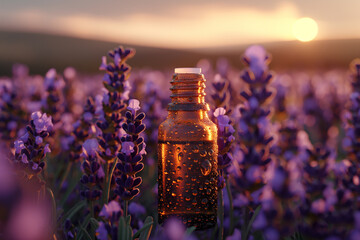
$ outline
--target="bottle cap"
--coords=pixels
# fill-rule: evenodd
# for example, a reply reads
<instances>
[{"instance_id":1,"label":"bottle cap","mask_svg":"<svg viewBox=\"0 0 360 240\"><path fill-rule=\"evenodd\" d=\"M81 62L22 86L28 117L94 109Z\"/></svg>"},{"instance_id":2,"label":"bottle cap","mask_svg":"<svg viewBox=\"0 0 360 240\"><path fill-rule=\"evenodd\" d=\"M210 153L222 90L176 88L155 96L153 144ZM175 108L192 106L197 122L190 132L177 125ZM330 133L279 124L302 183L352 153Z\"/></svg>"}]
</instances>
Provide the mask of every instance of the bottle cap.
<instances>
[{"instance_id":1,"label":"bottle cap","mask_svg":"<svg viewBox=\"0 0 360 240\"><path fill-rule=\"evenodd\" d=\"M175 74L178 73L178 74L181 73L199 74L201 74L201 68L175 68Z\"/></svg>"}]
</instances>

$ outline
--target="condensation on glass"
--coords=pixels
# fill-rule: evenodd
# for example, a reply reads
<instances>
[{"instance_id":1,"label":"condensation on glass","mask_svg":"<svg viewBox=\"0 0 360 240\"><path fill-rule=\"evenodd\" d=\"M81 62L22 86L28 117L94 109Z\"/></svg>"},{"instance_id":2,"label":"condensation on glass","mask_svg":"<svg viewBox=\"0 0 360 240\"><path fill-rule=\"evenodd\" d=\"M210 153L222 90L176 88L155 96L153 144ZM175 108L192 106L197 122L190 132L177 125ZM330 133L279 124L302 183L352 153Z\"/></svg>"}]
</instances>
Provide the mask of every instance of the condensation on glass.
<instances>
[{"instance_id":1,"label":"condensation on glass","mask_svg":"<svg viewBox=\"0 0 360 240\"><path fill-rule=\"evenodd\" d=\"M197 229L204 229L212 227L217 223L217 181L218 177L217 168L217 156L218 152L217 143L217 130L216 126L209 118L207 112L209 108L205 101L205 79L200 68L176 68L171 83L171 102L168 106L168 118L159 126L158 145L158 192L159 196L158 203L159 222L163 223L167 218L174 217L181 219L188 226L196 226Z\"/></svg>"}]
</instances>

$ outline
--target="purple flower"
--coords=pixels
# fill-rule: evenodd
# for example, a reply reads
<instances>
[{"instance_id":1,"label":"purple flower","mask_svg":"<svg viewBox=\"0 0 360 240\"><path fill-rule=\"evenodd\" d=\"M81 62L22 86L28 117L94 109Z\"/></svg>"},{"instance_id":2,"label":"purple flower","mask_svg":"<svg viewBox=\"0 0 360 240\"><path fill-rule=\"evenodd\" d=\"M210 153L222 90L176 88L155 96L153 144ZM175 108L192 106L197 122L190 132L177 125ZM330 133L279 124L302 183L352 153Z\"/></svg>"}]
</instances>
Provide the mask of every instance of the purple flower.
<instances>
[{"instance_id":1,"label":"purple flower","mask_svg":"<svg viewBox=\"0 0 360 240\"><path fill-rule=\"evenodd\" d=\"M97 139L88 139L83 143L82 147L83 149L83 153L88 156L95 156L97 152L99 144L98 143Z\"/></svg>"},{"instance_id":2,"label":"purple flower","mask_svg":"<svg viewBox=\"0 0 360 240\"><path fill-rule=\"evenodd\" d=\"M262 179L263 170L258 166L254 165L249 168L246 173L246 179L250 182L252 183L263 180Z\"/></svg>"},{"instance_id":3,"label":"purple flower","mask_svg":"<svg viewBox=\"0 0 360 240\"><path fill-rule=\"evenodd\" d=\"M259 213L260 214L258 214L253 223L252 227L255 229L263 229L267 224L266 216L265 215L263 211L261 209Z\"/></svg>"},{"instance_id":4,"label":"purple flower","mask_svg":"<svg viewBox=\"0 0 360 240\"><path fill-rule=\"evenodd\" d=\"M254 74L256 77L260 77L262 74L268 70L268 57L266 51L262 46L258 45L253 45L246 49L244 56L246 62L247 61L251 70Z\"/></svg>"},{"instance_id":5,"label":"purple flower","mask_svg":"<svg viewBox=\"0 0 360 240\"><path fill-rule=\"evenodd\" d=\"M226 237L226 240L241 240L241 231L239 229L235 229L233 235L231 236Z\"/></svg>"},{"instance_id":6,"label":"purple flower","mask_svg":"<svg viewBox=\"0 0 360 240\"><path fill-rule=\"evenodd\" d=\"M133 202L131 202L129 206L129 211L131 214L138 215L142 215L146 213L146 211L145 207L140 204Z\"/></svg>"},{"instance_id":7,"label":"purple flower","mask_svg":"<svg viewBox=\"0 0 360 240\"><path fill-rule=\"evenodd\" d=\"M28 159L26 154L22 154L21 157L21 162L25 163L25 164L29 163Z\"/></svg>"},{"instance_id":8,"label":"purple flower","mask_svg":"<svg viewBox=\"0 0 360 240\"><path fill-rule=\"evenodd\" d=\"M16 153L20 153L22 149L25 149L24 142L21 140L16 140L14 143L15 151Z\"/></svg>"},{"instance_id":9,"label":"purple flower","mask_svg":"<svg viewBox=\"0 0 360 240\"><path fill-rule=\"evenodd\" d=\"M89 112L85 112L83 115L84 121L91 122L93 118L93 115Z\"/></svg>"},{"instance_id":10,"label":"purple flower","mask_svg":"<svg viewBox=\"0 0 360 240\"><path fill-rule=\"evenodd\" d=\"M222 133L225 129L225 128L230 126L229 124L230 120L228 116L226 115L220 115L217 117L219 129Z\"/></svg>"},{"instance_id":11,"label":"purple flower","mask_svg":"<svg viewBox=\"0 0 360 240\"><path fill-rule=\"evenodd\" d=\"M216 108L214 112L214 115L216 118L222 115L225 115L226 114L226 110L224 108L220 107L221 108Z\"/></svg>"},{"instance_id":12,"label":"purple flower","mask_svg":"<svg viewBox=\"0 0 360 240\"><path fill-rule=\"evenodd\" d=\"M134 143L132 142L124 142L123 141L122 146L121 152L126 154L128 156L132 153L134 152Z\"/></svg>"},{"instance_id":13,"label":"purple flower","mask_svg":"<svg viewBox=\"0 0 360 240\"><path fill-rule=\"evenodd\" d=\"M146 144L147 143L143 142L142 148L139 153L139 154L144 155L146 155L147 154L146 149Z\"/></svg>"},{"instance_id":14,"label":"purple flower","mask_svg":"<svg viewBox=\"0 0 360 240\"><path fill-rule=\"evenodd\" d=\"M102 62L99 68L99 70L106 70L107 64L107 60L106 56L103 56L102 58Z\"/></svg>"},{"instance_id":15,"label":"purple flower","mask_svg":"<svg viewBox=\"0 0 360 240\"><path fill-rule=\"evenodd\" d=\"M267 228L264 233L264 235L265 239L270 240L278 240L279 238L279 234L277 230L273 228Z\"/></svg>"},{"instance_id":16,"label":"purple flower","mask_svg":"<svg viewBox=\"0 0 360 240\"><path fill-rule=\"evenodd\" d=\"M35 112L31 115L32 119L25 129L26 133L19 139L14 142L15 151L14 162L19 168L23 170L25 175L30 179L34 178L38 178L37 174L39 174L45 165L44 159L47 152L50 152L49 145L44 142L45 138L49 136L49 129L52 128L51 117L47 118L46 114L42 114L39 112ZM36 183L36 187L40 187L40 185ZM41 182L39 179L33 181Z\"/></svg>"},{"instance_id":17,"label":"purple flower","mask_svg":"<svg viewBox=\"0 0 360 240\"><path fill-rule=\"evenodd\" d=\"M140 108L140 104L139 100L135 99L131 99L129 100L129 104L127 108L127 109L131 111L134 116L136 115L136 110L137 112Z\"/></svg>"},{"instance_id":18,"label":"purple flower","mask_svg":"<svg viewBox=\"0 0 360 240\"><path fill-rule=\"evenodd\" d=\"M283 169L281 168L277 168L275 171L274 175L270 181L272 187L275 191L280 192L283 186L286 179L286 175Z\"/></svg>"},{"instance_id":19,"label":"purple flower","mask_svg":"<svg viewBox=\"0 0 360 240\"><path fill-rule=\"evenodd\" d=\"M43 141L43 138L39 136L36 136L35 140L36 144L40 145Z\"/></svg>"},{"instance_id":20,"label":"purple flower","mask_svg":"<svg viewBox=\"0 0 360 240\"><path fill-rule=\"evenodd\" d=\"M50 150L49 144L46 144L44 148L44 154L49 153L51 152L51 148Z\"/></svg>"},{"instance_id":21,"label":"purple flower","mask_svg":"<svg viewBox=\"0 0 360 240\"><path fill-rule=\"evenodd\" d=\"M105 204L99 214L99 216L102 216L108 219L110 219L114 213L115 214L116 214L122 211L120 204L115 200L113 200L107 204Z\"/></svg>"},{"instance_id":22,"label":"purple flower","mask_svg":"<svg viewBox=\"0 0 360 240\"><path fill-rule=\"evenodd\" d=\"M120 54L119 53L115 53L114 58L114 64L117 66L120 64L121 60Z\"/></svg>"},{"instance_id":23,"label":"purple flower","mask_svg":"<svg viewBox=\"0 0 360 240\"><path fill-rule=\"evenodd\" d=\"M42 114L39 112L35 112L33 113L32 113L31 117L34 122L35 128L37 133L41 133L43 131L50 131L53 129L52 118L50 115L49 117L45 114L47 113Z\"/></svg>"},{"instance_id":24,"label":"purple flower","mask_svg":"<svg viewBox=\"0 0 360 240\"><path fill-rule=\"evenodd\" d=\"M325 212L326 208L326 203L323 199L319 199L314 201L313 201L311 205L311 208L312 212L317 213L321 213Z\"/></svg>"},{"instance_id":25,"label":"purple flower","mask_svg":"<svg viewBox=\"0 0 360 240\"><path fill-rule=\"evenodd\" d=\"M108 240L108 233L104 223L103 222L99 222L99 226L96 230L97 235L96 237L100 240Z\"/></svg>"},{"instance_id":26,"label":"purple flower","mask_svg":"<svg viewBox=\"0 0 360 240\"><path fill-rule=\"evenodd\" d=\"M185 238L186 230L185 226L184 225L179 219L175 218L171 218L170 220L169 218L165 225L165 231L170 240L182 240Z\"/></svg>"}]
</instances>

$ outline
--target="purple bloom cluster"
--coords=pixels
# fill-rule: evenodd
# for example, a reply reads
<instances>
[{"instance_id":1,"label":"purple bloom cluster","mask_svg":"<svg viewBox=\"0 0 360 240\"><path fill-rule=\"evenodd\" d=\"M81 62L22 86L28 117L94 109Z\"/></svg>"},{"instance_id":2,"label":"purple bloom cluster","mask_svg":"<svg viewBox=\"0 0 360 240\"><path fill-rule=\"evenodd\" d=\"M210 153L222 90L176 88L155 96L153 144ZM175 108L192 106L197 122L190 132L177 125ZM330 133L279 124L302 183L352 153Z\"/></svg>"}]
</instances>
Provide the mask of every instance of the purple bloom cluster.
<instances>
[{"instance_id":1,"label":"purple bloom cluster","mask_svg":"<svg viewBox=\"0 0 360 240\"><path fill-rule=\"evenodd\" d=\"M84 107L84 111L81 117L78 121L73 124L73 130L69 140L69 144L68 144L70 151L70 157L69 155L70 160L75 162L79 160L82 152L82 145L85 141L88 138L95 134L96 131L94 121L95 123L95 105L93 99L89 96Z\"/></svg>"},{"instance_id":2,"label":"purple bloom cluster","mask_svg":"<svg viewBox=\"0 0 360 240\"><path fill-rule=\"evenodd\" d=\"M0 81L0 135L2 139L10 144L11 140L15 138L17 133L21 127L25 126L26 120L26 112L20 101L18 101L15 86L9 81Z\"/></svg>"},{"instance_id":3,"label":"purple bloom cluster","mask_svg":"<svg viewBox=\"0 0 360 240\"><path fill-rule=\"evenodd\" d=\"M347 239L354 222L353 210L354 202L352 192L345 188L343 186L341 181L331 181L331 175L336 174L336 171L329 168L329 164L331 156L329 151L319 147L317 147L313 150L307 150L308 154L308 158L305 162L304 169L304 177L303 182L306 194L304 200L300 206L300 210L304 220L299 223L299 229L302 233L305 236L317 239L326 239L332 237L336 237L336 239Z\"/></svg>"},{"instance_id":4,"label":"purple bloom cluster","mask_svg":"<svg viewBox=\"0 0 360 240\"><path fill-rule=\"evenodd\" d=\"M96 231L98 240L118 239L118 225L119 219L123 214L123 210L122 210L120 205L117 201L113 200L107 204L105 204L99 214L99 216L103 218L104 221L99 222L99 226Z\"/></svg>"},{"instance_id":5,"label":"purple bloom cluster","mask_svg":"<svg viewBox=\"0 0 360 240\"><path fill-rule=\"evenodd\" d=\"M56 73L55 69L50 69L44 78L39 75L29 76L27 66L15 64L12 79L0 78L0 132L2 140L9 146L14 139L12 162L19 174L8 173L0 184L0 203L10 207L0 217L0 236L3 229L10 229L13 237L19 239L36 231L38 236L55 234L57 239L118 239L127 234L127 238L175 240L182 239L289 239L360 239L360 206L359 202L360 186L360 59L352 62L352 85L343 79L346 73L343 69L311 74L295 71L280 73L272 82L272 74L269 70L270 55L260 46L251 46L245 52L243 59L245 66L239 82L239 69L232 68L227 59L219 59L214 69L210 60L203 59L198 62L207 78L212 79L213 93L210 97L212 117L218 128L219 207L219 226L206 232L195 231L190 237L191 229L186 229L182 222L175 219L166 222L164 226L157 225L150 216L144 221L145 214L156 215L156 164L157 128L164 117L168 94L163 90L169 83L170 72L141 69L132 71L131 87L129 82L130 68L125 62L134 55L134 50L119 47L109 52L109 57L103 57L100 69L105 71L103 82L104 89L100 89L98 82L93 80L99 76L76 75L75 69L67 68L62 75ZM46 218L29 224L39 209L32 204L19 208L15 199L20 195L27 195L36 201L18 201L22 203L34 203L41 199L46 206ZM10 177L21 176L19 185L10 184ZM50 151L48 141L51 145L53 153L46 156L46 171L44 171L46 153ZM343 132L339 117L344 117L345 128ZM341 137L345 134L342 150L339 146ZM27 127L29 112L34 112ZM20 234L17 226L25 226ZM80 194L86 201L79 201ZM238 89L244 89L239 96ZM35 112L41 109L47 113ZM349 99L348 108L344 107Z\"/></svg>"},{"instance_id":6,"label":"purple bloom cluster","mask_svg":"<svg viewBox=\"0 0 360 240\"><path fill-rule=\"evenodd\" d=\"M131 88L129 83L127 80L130 74L130 67L125 62L135 54L135 51L131 49L124 49L120 47L109 52L109 57L114 61L108 64L104 56L99 70L105 70L106 72L103 79L103 84L106 89L102 98L99 114L100 114L99 118L96 124L99 129L101 129L101 135L98 137L100 146L99 153L102 158L107 161L112 162L120 149L121 143L120 139L122 134L121 125L123 118L122 113L126 107L125 101L128 100L128 96Z\"/></svg>"},{"instance_id":7,"label":"purple bloom cluster","mask_svg":"<svg viewBox=\"0 0 360 240\"><path fill-rule=\"evenodd\" d=\"M228 111L231 111L231 109L228 105L229 103L229 99L230 95L228 91L229 81L228 79L224 78L219 74L217 74L216 76L215 74L214 80L212 83L213 88L215 93L211 95L212 101L213 101L213 105L215 108L219 108L222 107Z\"/></svg>"},{"instance_id":8,"label":"purple bloom cluster","mask_svg":"<svg viewBox=\"0 0 360 240\"><path fill-rule=\"evenodd\" d=\"M125 132L125 133L121 138L121 152L118 153L118 157L120 161L116 166L120 173L119 177L116 180L117 186L115 193L119 195L122 199L127 201L132 199L140 192L138 188L142 181L141 177L136 176L137 173L141 171L144 167L144 164L140 162L143 160L143 156L146 155L146 145L143 137L139 136L146 128L142 121L145 117L144 113L135 114L140 108L139 101L135 99L131 99L127 108L128 110L125 115L126 121L122 126Z\"/></svg>"},{"instance_id":9,"label":"purple bloom cluster","mask_svg":"<svg viewBox=\"0 0 360 240\"><path fill-rule=\"evenodd\" d=\"M81 165L83 173L83 175L80 181L85 187L85 190L81 190L81 195L91 202L100 199L103 189L102 183L104 180L104 172L101 166L101 160L98 154L98 148L99 148L97 139L87 139L83 144L82 149L83 147L83 154L84 160Z\"/></svg>"},{"instance_id":10,"label":"purple bloom cluster","mask_svg":"<svg viewBox=\"0 0 360 240\"><path fill-rule=\"evenodd\" d=\"M249 90L240 92L245 101L244 105L240 109L241 116L238 125L238 131L240 139L240 149L243 154L243 158L240 163L241 176L236 179L237 184L245 193L247 197L253 201L258 201L256 195L250 196L250 194L262 188L265 183L264 174L271 160L270 149L270 143L274 138L268 134L271 126L269 119L270 110L266 108L266 104L269 100L272 93L269 89L268 84L272 78L272 74L268 70L269 57L265 50L259 46L250 46L246 51L243 59L247 67L243 72L241 76L242 80L248 84Z\"/></svg>"},{"instance_id":11,"label":"purple bloom cluster","mask_svg":"<svg viewBox=\"0 0 360 240\"><path fill-rule=\"evenodd\" d=\"M353 73L352 81L353 91L350 97L351 103L347 120L346 138L343 141L343 146L348 154L348 158L351 162L351 166L349 166L348 173L348 179L344 180L344 184L350 189L360 195L360 184L355 180L360 178L360 160L359 162L360 156L360 100L360 60L358 59L352 63Z\"/></svg>"},{"instance_id":12,"label":"purple bloom cluster","mask_svg":"<svg viewBox=\"0 0 360 240\"><path fill-rule=\"evenodd\" d=\"M231 120L229 118L226 114L226 110L223 108L217 108L214 112L214 117L216 118L216 122L218 129L218 141L217 139L218 147L218 164L219 176L218 187L222 189L225 187L225 180L228 174L227 169L231 163L232 157L229 152L232 142L236 139L232 134L236 131L231 124Z\"/></svg>"},{"instance_id":13,"label":"purple bloom cluster","mask_svg":"<svg viewBox=\"0 0 360 240\"><path fill-rule=\"evenodd\" d=\"M50 114L53 118L54 124L56 124L61 121L61 117L64 111L64 98L63 93L62 91L65 85L63 78L59 76L54 68L51 68L46 74L44 80L44 88L46 92L42 100L42 109L44 113Z\"/></svg>"},{"instance_id":14,"label":"purple bloom cluster","mask_svg":"<svg viewBox=\"0 0 360 240\"><path fill-rule=\"evenodd\" d=\"M31 119L30 123L26 128L26 132L24 135L14 142L15 153L15 157L14 162L24 173L29 179L33 176L39 174L45 166L44 158L47 153L51 152L49 145L45 143L45 139L49 136L49 133L53 130L52 118L47 116L46 113L42 114L41 112L35 112L31 114Z\"/></svg>"}]
</instances>

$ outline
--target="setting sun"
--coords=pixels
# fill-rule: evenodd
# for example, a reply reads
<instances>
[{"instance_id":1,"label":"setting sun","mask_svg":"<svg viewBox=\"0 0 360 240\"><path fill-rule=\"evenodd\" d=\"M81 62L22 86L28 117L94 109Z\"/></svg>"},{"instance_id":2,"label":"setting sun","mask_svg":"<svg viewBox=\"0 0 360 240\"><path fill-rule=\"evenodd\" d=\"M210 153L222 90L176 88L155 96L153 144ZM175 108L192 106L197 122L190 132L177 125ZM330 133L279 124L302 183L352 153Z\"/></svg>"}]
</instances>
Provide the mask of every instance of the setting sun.
<instances>
[{"instance_id":1,"label":"setting sun","mask_svg":"<svg viewBox=\"0 0 360 240\"><path fill-rule=\"evenodd\" d=\"M293 25L293 29L292 27L294 37L298 40L303 42L307 42L312 40L317 36L318 32L318 26L316 22L316 21L311 18L303 18L296 20L296 21Z\"/></svg>"}]
</instances>

